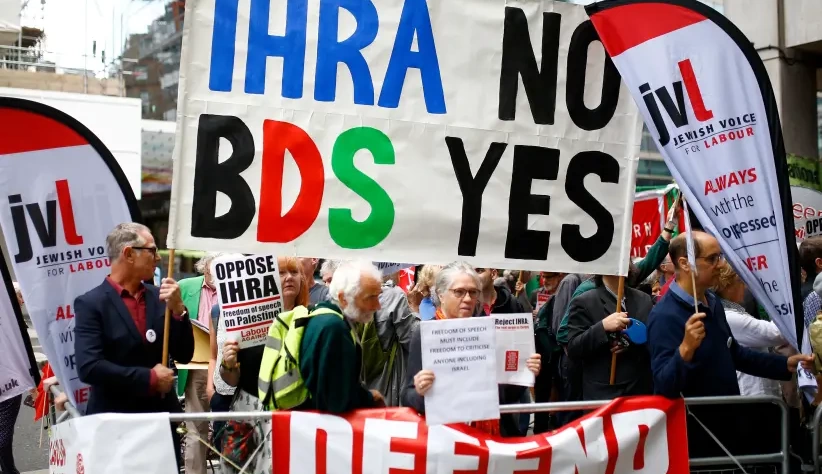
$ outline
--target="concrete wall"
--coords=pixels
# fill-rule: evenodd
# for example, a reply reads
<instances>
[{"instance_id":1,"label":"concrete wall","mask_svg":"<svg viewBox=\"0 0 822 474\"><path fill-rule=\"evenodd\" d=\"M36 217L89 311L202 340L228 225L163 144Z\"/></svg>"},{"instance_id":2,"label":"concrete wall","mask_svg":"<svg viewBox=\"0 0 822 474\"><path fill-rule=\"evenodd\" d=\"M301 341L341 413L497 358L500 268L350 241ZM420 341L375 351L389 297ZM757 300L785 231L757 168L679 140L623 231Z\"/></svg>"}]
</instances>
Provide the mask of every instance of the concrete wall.
<instances>
[{"instance_id":1,"label":"concrete wall","mask_svg":"<svg viewBox=\"0 0 822 474\"><path fill-rule=\"evenodd\" d=\"M822 0L784 0L785 36L785 46L789 48L815 42L822 41Z\"/></svg>"},{"instance_id":2,"label":"concrete wall","mask_svg":"<svg viewBox=\"0 0 822 474\"><path fill-rule=\"evenodd\" d=\"M0 69L0 87L68 92L75 93L84 93L84 79L82 75L60 74L49 72L35 72L7 69ZM92 77L87 77L87 93L95 95L121 96L125 90L119 79L99 79Z\"/></svg>"},{"instance_id":3,"label":"concrete wall","mask_svg":"<svg viewBox=\"0 0 822 474\"><path fill-rule=\"evenodd\" d=\"M812 158L818 157L818 125L816 100L817 86L817 70L813 53L806 50L807 43L822 40L822 0L724 0L724 14L745 34L759 52L767 71L774 90L781 122L786 152ZM779 18L779 2L783 3L784 27L784 44L780 45ZM805 46L801 52L793 48L797 46Z\"/></svg>"}]
</instances>

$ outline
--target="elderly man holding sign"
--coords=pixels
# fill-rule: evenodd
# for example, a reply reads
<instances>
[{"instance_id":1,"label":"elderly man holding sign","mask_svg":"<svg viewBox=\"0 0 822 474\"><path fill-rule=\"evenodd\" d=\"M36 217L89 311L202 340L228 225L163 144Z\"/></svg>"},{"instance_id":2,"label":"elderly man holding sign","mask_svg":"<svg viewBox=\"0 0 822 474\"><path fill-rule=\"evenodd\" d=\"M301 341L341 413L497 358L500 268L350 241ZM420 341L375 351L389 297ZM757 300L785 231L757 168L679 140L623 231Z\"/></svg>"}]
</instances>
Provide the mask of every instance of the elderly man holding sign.
<instances>
[{"instance_id":1,"label":"elderly man holding sign","mask_svg":"<svg viewBox=\"0 0 822 474\"><path fill-rule=\"evenodd\" d=\"M434 293L437 306L435 320L445 320L472 317L481 293L481 278L469 264L455 262L443 268L436 277ZM422 343L419 327L412 336L408 367L409 379L402 396L403 405L413 408L421 414L425 414L424 398L435 383L435 375L431 369L422 367ZM500 434L504 436L518 435L519 431L514 418L503 418L499 420L480 421L473 423L477 428L492 434ZM498 395L500 404L518 402L525 387L504 385L499 385ZM534 354L528 358L527 366L535 375L539 374L541 366L540 355Z\"/></svg>"}]
</instances>

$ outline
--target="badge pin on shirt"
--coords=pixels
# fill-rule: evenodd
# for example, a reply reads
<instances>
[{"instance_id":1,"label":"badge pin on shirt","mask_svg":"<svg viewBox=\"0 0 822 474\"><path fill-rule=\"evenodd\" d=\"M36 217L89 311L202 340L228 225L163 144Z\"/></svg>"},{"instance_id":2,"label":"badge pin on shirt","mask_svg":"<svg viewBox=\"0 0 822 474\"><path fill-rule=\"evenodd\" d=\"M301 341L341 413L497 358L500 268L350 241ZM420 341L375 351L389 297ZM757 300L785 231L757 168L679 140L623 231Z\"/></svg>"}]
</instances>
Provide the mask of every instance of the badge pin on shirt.
<instances>
[{"instance_id":1,"label":"badge pin on shirt","mask_svg":"<svg viewBox=\"0 0 822 474\"><path fill-rule=\"evenodd\" d=\"M156 340L156 334L154 330L150 329L146 331L146 340L150 343L154 343Z\"/></svg>"},{"instance_id":2,"label":"badge pin on shirt","mask_svg":"<svg viewBox=\"0 0 822 474\"><path fill-rule=\"evenodd\" d=\"M727 341L727 347L730 349L732 345L733 338L731 337L729 337Z\"/></svg>"}]
</instances>

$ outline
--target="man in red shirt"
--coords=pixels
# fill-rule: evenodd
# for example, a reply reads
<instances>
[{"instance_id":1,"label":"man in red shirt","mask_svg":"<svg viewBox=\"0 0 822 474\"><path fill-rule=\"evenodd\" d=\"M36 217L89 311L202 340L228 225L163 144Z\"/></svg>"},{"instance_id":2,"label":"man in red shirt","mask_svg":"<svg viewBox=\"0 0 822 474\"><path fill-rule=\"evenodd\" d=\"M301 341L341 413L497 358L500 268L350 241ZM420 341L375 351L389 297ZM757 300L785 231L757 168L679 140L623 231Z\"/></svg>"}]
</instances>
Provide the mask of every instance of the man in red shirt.
<instances>
[{"instance_id":1,"label":"man in red shirt","mask_svg":"<svg viewBox=\"0 0 822 474\"><path fill-rule=\"evenodd\" d=\"M156 245L149 229L141 224L123 222L110 232L106 240L107 251L111 262L111 273L99 286L80 296L74 301L75 313L75 354L80 380L92 386L86 414L110 412L129 413L180 412L181 407L173 391L174 373L162 359L165 307L169 305L172 315L169 334L169 354L172 359L181 363L189 363L193 355L194 345L192 328L176 282L169 278L163 280L159 288L144 282L152 279L159 258Z\"/></svg>"}]
</instances>

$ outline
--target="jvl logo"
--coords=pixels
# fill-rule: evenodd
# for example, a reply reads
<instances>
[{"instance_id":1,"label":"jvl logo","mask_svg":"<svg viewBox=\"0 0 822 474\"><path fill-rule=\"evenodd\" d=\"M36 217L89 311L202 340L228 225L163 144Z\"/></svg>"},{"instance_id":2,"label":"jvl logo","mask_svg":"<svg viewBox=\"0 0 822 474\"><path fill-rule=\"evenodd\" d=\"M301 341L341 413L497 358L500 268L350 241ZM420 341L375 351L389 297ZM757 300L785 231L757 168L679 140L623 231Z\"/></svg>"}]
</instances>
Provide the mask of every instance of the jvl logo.
<instances>
[{"instance_id":1,"label":"jvl logo","mask_svg":"<svg viewBox=\"0 0 822 474\"><path fill-rule=\"evenodd\" d=\"M45 218L41 207L38 203L23 204L21 194L16 194L8 196L14 229L17 237L18 253L14 258L16 263L27 262L33 258L33 252L26 219L26 211L36 231L43 248L53 247L57 246L57 236L56 213L58 202L66 244L74 246L83 244L83 237L77 234L70 191L67 179L55 181L57 200L46 200L46 213Z\"/></svg>"},{"instance_id":2,"label":"jvl logo","mask_svg":"<svg viewBox=\"0 0 822 474\"><path fill-rule=\"evenodd\" d=\"M662 104L675 127L679 128L688 124L688 118L683 91L683 82L687 91L689 100L697 120L704 122L713 118L713 112L705 107L704 101L694 72L690 60L686 59L677 63L683 80L672 83L676 104L672 99L667 87L660 87L652 93L648 83L643 84L638 88L641 94L659 134L659 141L662 146L667 145L671 137L660 112L656 99Z\"/></svg>"}]
</instances>

